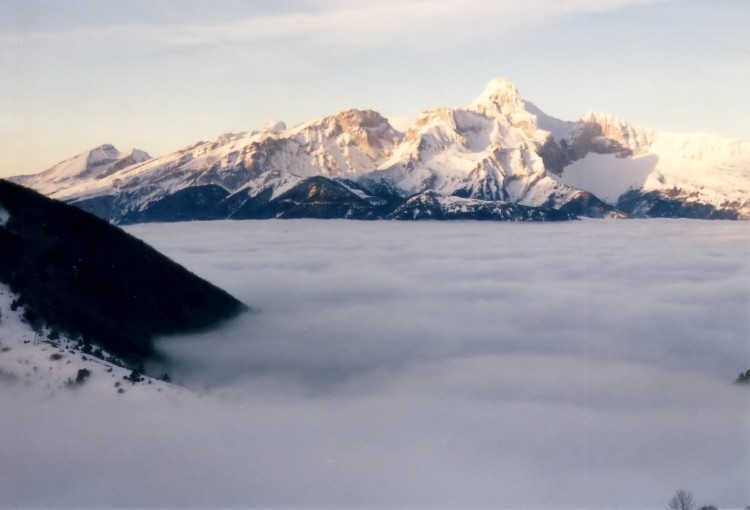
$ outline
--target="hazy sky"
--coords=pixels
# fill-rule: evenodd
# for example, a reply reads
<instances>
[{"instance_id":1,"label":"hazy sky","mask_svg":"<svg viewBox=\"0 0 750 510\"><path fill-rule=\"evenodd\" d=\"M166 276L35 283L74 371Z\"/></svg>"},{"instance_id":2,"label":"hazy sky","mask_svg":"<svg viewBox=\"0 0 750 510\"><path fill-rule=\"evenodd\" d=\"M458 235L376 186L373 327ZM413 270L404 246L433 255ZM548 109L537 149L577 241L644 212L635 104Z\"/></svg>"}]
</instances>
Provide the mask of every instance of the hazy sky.
<instances>
[{"instance_id":1,"label":"hazy sky","mask_svg":"<svg viewBox=\"0 0 750 510\"><path fill-rule=\"evenodd\" d=\"M523 2L476 0L382 0L375 2L328 0L241 1L237 0L134 0L126 2L91 0L0 0L0 176L40 171L61 160L106 142L125 150L136 146L158 156L228 131L250 130L269 120L284 120L290 125L353 107L374 109L390 117L410 118L431 107L467 105L493 77L504 76L517 84L523 96L553 115L571 121L591 109L608 112L643 125L678 132L707 132L750 140L747 118L750 101L750 12L746 0L699 1L695 0L527 0Z\"/></svg>"},{"instance_id":2,"label":"hazy sky","mask_svg":"<svg viewBox=\"0 0 750 510\"><path fill-rule=\"evenodd\" d=\"M379 222L270 220L138 225L127 229L199 274L228 290L256 309L218 331L159 343L176 363L168 369L175 380L210 391L203 395L115 393L109 375L95 371L82 390L39 402L21 385L0 388L0 507L143 508L665 508L676 488L693 491L697 504L739 509L750 503L750 388L732 384L739 372L750 368L750 244L745 223L678 220L594 221L542 224L483 222Z\"/></svg>"}]
</instances>

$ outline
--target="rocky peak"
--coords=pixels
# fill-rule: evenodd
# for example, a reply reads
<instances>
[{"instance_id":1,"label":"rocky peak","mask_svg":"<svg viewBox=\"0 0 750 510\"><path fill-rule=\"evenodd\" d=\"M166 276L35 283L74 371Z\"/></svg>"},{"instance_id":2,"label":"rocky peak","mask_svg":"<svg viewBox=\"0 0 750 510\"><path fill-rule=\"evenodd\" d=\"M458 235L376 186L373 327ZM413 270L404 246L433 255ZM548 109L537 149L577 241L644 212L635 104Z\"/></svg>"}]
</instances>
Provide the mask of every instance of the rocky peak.
<instances>
[{"instance_id":1,"label":"rocky peak","mask_svg":"<svg viewBox=\"0 0 750 510\"><path fill-rule=\"evenodd\" d=\"M578 128L573 136L575 145L576 140L592 143L598 149L593 152L614 153L621 153L625 155L639 155L645 153L653 142L655 135L653 130L640 127L621 120L615 116L594 111L590 111L583 116L579 122Z\"/></svg>"},{"instance_id":2,"label":"rocky peak","mask_svg":"<svg viewBox=\"0 0 750 510\"><path fill-rule=\"evenodd\" d=\"M496 78L489 83L481 94L475 99L469 108L488 114L498 114L509 115L525 109L517 87L505 78Z\"/></svg>"},{"instance_id":3,"label":"rocky peak","mask_svg":"<svg viewBox=\"0 0 750 510\"><path fill-rule=\"evenodd\" d=\"M527 111L524 103L516 86L505 78L493 79L467 109L477 112L489 117L498 119L509 126L520 128L528 137L535 137L537 129L536 117Z\"/></svg>"},{"instance_id":4,"label":"rocky peak","mask_svg":"<svg viewBox=\"0 0 750 510\"><path fill-rule=\"evenodd\" d=\"M86 160L86 167L89 168L98 166L118 159L122 157L122 154L112 144L104 144L93 149L88 152Z\"/></svg>"},{"instance_id":5,"label":"rocky peak","mask_svg":"<svg viewBox=\"0 0 750 510\"><path fill-rule=\"evenodd\" d=\"M130 156L135 162L140 163L151 159L151 156L146 152L142 150L134 148L131 152Z\"/></svg>"},{"instance_id":6,"label":"rocky peak","mask_svg":"<svg viewBox=\"0 0 750 510\"><path fill-rule=\"evenodd\" d=\"M144 151L137 149L133 149L130 153L126 155L120 153L119 157L113 160L108 161L104 168L93 176L97 179L102 179L127 167L148 161L151 159L150 155Z\"/></svg>"},{"instance_id":7,"label":"rocky peak","mask_svg":"<svg viewBox=\"0 0 750 510\"><path fill-rule=\"evenodd\" d=\"M325 118L319 121L305 125L300 129L299 134L311 138L339 139L343 144L356 146L362 153L366 154L373 160L382 157L391 150L393 146L401 140L402 134L392 127L387 119L377 112L372 110L362 110L350 109Z\"/></svg>"},{"instance_id":8,"label":"rocky peak","mask_svg":"<svg viewBox=\"0 0 750 510\"><path fill-rule=\"evenodd\" d=\"M349 109L324 119L321 123L329 127L334 127L343 132L353 132L357 130L375 130L392 128L387 119L374 110L365 110Z\"/></svg>"},{"instance_id":9,"label":"rocky peak","mask_svg":"<svg viewBox=\"0 0 750 510\"><path fill-rule=\"evenodd\" d=\"M452 110L447 108L441 108L424 112L417 118L407 131L405 135L404 140L408 142L417 142L427 133L438 129L456 132L457 128Z\"/></svg>"},{"instance_id":10,"label":"rocky peak","mask_svg":"<svg viewBox=\"0 0 750 510\"><path fill-rule=\"evenodd\" d=\"M150 155L144 151L134 148L128 153L123 153L111 144L104 144L93 149L81 155L86 157L85 165L77 175L73 175L73 177L78 177L90 175L100 178L105 174L108 174L117 169L123 168L130 165L144 162L151 159Z\"/></svg>"}]
</instances>

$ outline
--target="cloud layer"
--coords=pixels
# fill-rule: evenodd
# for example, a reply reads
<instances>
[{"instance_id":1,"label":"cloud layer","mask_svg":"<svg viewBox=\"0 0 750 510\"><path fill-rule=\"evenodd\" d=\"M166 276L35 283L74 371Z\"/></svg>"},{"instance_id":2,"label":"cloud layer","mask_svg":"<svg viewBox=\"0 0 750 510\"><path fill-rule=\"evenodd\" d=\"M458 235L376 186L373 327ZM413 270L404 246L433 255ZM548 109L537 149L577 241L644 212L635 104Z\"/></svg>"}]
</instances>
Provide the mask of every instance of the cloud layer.
<instances>
[{"instance_id":1,"label":"cloud layer","mask_svg":"<svg viewBox=\"0 0 750 510\"><path fill-rule=\"evenodd\" d=\"M584 221L563 225L309 221L224 222L134 226L127 229L257 309L218 332L163 340L159 345L174 360L167 370L199 393L192 395L104 400L92 392L38 403L1 395L0 430L14 438L0 447L0 505L203 507L527 507L661 508L677 487L689 487L701 503L740 508L750 499L746 476L750 467L747 390L731 384L739 371L750 368L750 246L743 223L672 221Z\"/></svg>"},{"instance_id":2,"label":"cloud layer","mask_svg":"<svg viewBox=\"0 0 750 510\"><path fill-rule=\"evenodd\" d=\"M262 8L243 6L240 10L235 2L231 5L234 15L222 19L214 13L202 13L193 6L174 13L171 17L180 21L148 18L160 13L162 9L134 9L141 19L103 20L101 26L81 27L73 19L69 29L64 22L41 30L23 31L23 24L6 32L5 41L26 44L34 40L89 45L93 39L98 41L97 46L112 50L115 46L125 52L141 49L148 51L229 44L299 44L301 49L316 46L336 47L340 49L359 50L363 48L403 47L404 43L427 48L456 43L458 33L464 34L457 39L467 43L476 36L476 30L516 31L531 26L537 26L576 16L653 3L661 0L608 0L595 3L580 1L529 0L521 10L515 2L505 1L488 2L481 0L467 0L460 4L447 0L418 0L407 2L388 0L372 3L331 0L297 2L270 12L263 12ZM221 10L219 4L211 10ZM448 30L451 37L444 37Z\"/></svg>"}]
</instances>

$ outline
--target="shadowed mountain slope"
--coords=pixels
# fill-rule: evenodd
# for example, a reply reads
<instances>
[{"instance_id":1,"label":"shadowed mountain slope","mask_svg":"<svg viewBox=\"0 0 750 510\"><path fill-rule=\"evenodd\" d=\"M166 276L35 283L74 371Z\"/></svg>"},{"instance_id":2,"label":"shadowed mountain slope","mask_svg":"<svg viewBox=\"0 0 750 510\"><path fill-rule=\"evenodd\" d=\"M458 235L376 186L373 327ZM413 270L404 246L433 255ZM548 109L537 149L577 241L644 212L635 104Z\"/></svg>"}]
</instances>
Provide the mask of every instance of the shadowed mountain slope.
<instances>
[{"instance_id":1,"label":"shadowed mountain slope","mask_svg":"<svg viewBox=\"0 0 750 510\"><path fill-rule=\"evenodd\" d=\"M27 320L36 328L47 326L101 347L133 364L154 355L152 341L155 336L188 332L208 328L245 310L246 306L227 293L193 274L146 244L95 216L4 180L0 180L0 281L8 284L24 308Z\"/></svg>"}]
</instances>

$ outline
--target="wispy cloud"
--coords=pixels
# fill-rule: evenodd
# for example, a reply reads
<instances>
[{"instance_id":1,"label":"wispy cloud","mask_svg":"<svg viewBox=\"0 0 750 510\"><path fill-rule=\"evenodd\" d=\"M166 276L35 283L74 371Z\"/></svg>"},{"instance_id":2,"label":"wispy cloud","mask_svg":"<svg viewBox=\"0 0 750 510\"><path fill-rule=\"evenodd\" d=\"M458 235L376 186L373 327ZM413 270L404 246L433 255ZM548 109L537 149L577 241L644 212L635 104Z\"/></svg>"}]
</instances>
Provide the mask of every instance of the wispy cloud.
<instances>
[{"instance_id":1,"label":"wispy cloud","mask_svg":"<svg viewBox=\"0 0 750 510\"><path fill-rule=\"evenodd\" d=\"M337 0L307 2L304 7L286 12L253 16L227 22L213 23L194 22L168 25L143 23L111 25L73 30L33 31L4 35L4 43L73 44L104 45L102 49L117 47L124 51L161 51L227 44L245 45L292 44L308 47L335 48L339 51L352 51L373 48L395 47L426 49L469 43L484 31L516 32L532 26L538 26L585 14L616 9L664 0L610 0L596 3L580 1L528 0L520 10L517 2L472 0L459 3L451 0L415 0L407 2L386 0L374 3Z\"/></svg>"}]
</instances>

